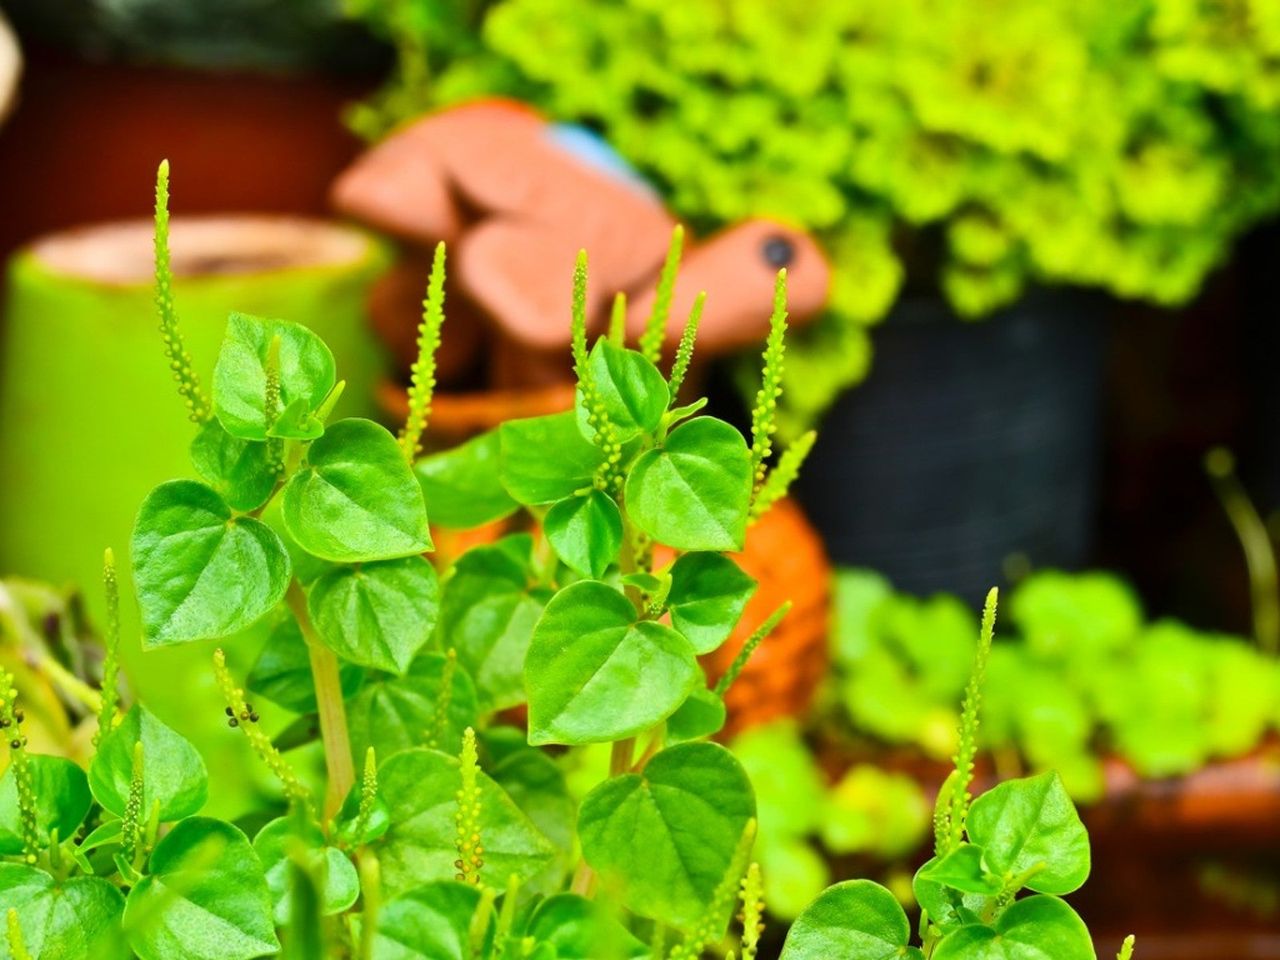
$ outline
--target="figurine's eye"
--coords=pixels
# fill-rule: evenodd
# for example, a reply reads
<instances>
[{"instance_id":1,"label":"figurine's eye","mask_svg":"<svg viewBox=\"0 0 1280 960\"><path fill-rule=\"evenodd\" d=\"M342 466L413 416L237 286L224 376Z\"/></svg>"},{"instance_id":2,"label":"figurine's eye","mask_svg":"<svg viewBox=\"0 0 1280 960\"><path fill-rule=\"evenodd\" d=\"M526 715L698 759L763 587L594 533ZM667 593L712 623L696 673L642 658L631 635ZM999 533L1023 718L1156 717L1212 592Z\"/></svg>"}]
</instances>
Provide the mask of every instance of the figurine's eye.
<instances>
[{"instance_id":1,"label":"figurine's eye","mask_svg":"<svg viewBox=\"0 0 1280 960\"><path fill-rule=\"evenodd\" d=\"M762 253L765 260L771 267L778 269L788 266L794 258L795 250L792 242L784 237L775 235L767 238L764 242L762 248Z\"/></svg>"}]
</instances>

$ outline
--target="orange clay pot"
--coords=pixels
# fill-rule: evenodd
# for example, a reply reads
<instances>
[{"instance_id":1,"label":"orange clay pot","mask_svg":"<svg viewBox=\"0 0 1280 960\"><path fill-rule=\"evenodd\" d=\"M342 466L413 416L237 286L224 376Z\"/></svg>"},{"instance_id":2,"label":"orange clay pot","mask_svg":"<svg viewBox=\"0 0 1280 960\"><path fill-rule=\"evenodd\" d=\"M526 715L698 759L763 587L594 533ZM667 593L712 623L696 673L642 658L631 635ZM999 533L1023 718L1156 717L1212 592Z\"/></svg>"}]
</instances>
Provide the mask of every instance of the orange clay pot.
<instances>
[{"instance_id":1,"label":"orange clay pot","mask_svg":"<svg viewBox=\"0 0 1280 960\"><path fill-rule=\"evenodd\" d=\"M830 568L822 542L796 502L788 498L776 503L770 511L749 529L744 552L731 556L759 585L736 628L724 645L701 660L712 683L727 671L754 630L783 603L790 601L793 607L774 631L759 645L726 696L729 715L725 735L784 716L804 716L827 666L827 643L830 609ZM659 547L654 560L660 565L671 561L673 552Z\"/></svg>"},{"instance_id":2,"label":"orange clay pot","mask_svg":"<svg viewBox=\"0 0 1280 960\"><path fill-rule=\"evenodd\" d=\"M729 714L725 735L778 717L805 714L825 669L830 608L830 566L820 538L795 502L788 498L776 503L764 517L748 529L745 551L733 557L760 585L727 643L702 661L712 683L728 669L751 634L771 613L789 599L793 607L780 624L756 650L726 697ZM572 384L533 389L435 395L428 431L432 447L443 450L512 418L542 415L570 409L573 398ZM464 532L433 528L436 556L446 564L472 546L492 541L511 529L508 522L502 521ZM400 421L407 413L406 391L397 384L385 382L378 396L389 416ZM654 558L660 565L669 562L673 553L660 547Z\"/></svg>"}]
</instances>

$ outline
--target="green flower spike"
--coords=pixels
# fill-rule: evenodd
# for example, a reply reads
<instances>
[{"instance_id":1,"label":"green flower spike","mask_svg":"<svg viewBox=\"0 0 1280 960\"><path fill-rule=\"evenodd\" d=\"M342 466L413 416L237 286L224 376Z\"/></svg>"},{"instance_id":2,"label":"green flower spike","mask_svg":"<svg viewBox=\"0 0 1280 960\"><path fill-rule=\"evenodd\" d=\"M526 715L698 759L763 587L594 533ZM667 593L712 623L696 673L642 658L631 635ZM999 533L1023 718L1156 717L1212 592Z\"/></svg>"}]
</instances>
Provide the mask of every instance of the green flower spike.
<instances>
[{"instance_id":1,"label":"green flower spike","mask_svg":"<svg viewBox=\"0 0 1280 960\"><path fill-rule=\"evenodd\" d=\"M24 714L21 708L17 706L17 695L13 675L0 669L0 729L10 749L10 761L13 771L17 793L24 858L29 865L37 862L40 843L36 802L33 780L26 748L27 740L21 730Z\"/></svg>"},{"instance_id":2,"label":"green flower spike","mask_svg":"<svg viewBox=\"0 0 1280 960\"><path fill-rule=\"evenodd\" d=\"M442 241L436 246L424 301L422 318L418 330L418 355L412 369L408 399L409 413L398 439L407 461L412 464L422 449L422 437L428 423L436 381L436 355L441 342L441 331L444 320L444 294L446 249Z\"/></svg>"},{"instance_id":3,"label":"green flower spike","mask_svg":"<svg viewBox=\"0 0 1280 960\"><path fill-rule=\"evenodd\" d=\"M483 850L479 829L481 808L478 778L479 768L477 747L474 729L468 727L465 731L460 755L461 787L457 794L457 809L455 814L457 859L455 863L458 881L480 885L480 870L483 866Z\"/></svg>"},{"instance_id":4,"label":"green flower spike","mask_svg":"<svg viewBox=\"0 0 1280 960\"><path fill-rule=\"evenodd\" d=\"M211 407L201 388L190 354L186 350L179 327L172 292L172 275L169 246L169 165L166 159L158 167L155 194L155 224L154 245L155 267L155 301L159 317L165 355L178 385L179 393L186 403L190 421L199 424L209 420Z\"/></svg>"},{"instance_id":5,"label":"green flower spike","mask_svg":"<svg viewBox=\"0 0 1280 960\"><path fill-rule=\"evenodd\" d=\"M775 294L769 332L763 356L762 379L752 412L752 435L751 458L755 490L759 491L765 480L766 462L772 451L773 436L777 429L776 416L778 399L782 396L782 381L787 323L786 294L786 268L779 270L775 285Z\"/></svg>"},{"instance_id":6,"label":"green flower spike","mask_svg":"<svg viewBox=\"0 0 1280 960\"><path fill-rule=\"evenodd\" d=\"M226 665L224 652L219 648L214 653L214 668L216 680L226 705L229 725L242 729L254 750L282 784L285 795L292 802L310 806L310 793L268 737L258 726L258 716L244 699L244 690L236 686Z\"/></svg>"}]
</instances>

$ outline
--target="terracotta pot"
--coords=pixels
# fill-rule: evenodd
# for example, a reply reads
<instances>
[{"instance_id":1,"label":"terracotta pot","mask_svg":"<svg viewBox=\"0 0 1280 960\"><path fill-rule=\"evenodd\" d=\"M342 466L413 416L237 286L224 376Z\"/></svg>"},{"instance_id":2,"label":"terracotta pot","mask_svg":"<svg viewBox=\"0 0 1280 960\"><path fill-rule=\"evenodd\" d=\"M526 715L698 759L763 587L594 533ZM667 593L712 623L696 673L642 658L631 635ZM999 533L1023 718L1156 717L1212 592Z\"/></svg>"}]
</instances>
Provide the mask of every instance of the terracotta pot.
<instances>
[{"instance_id":1,"label":"terracotta pot","mask_svg":"<svg viewBox=\"0 0 1280 960\"><path fill-rule=\"evenodd\" d=\"M821 539L793 499L783 499L749 530L745 550L733 558L760 584L730 639L702 661L711 680L717 680L730 666L756 628L783 603L790 601L793 607L772 634L759 645L725 698L730 715L725 735L784 716L804 716L827 666L831 571Z\"/></svg>"},{"instance_id":2,"label":"terracotta pot","mask_svg":"<svg viewBox=\"0 0 1280 960\"><path fill-rule=\"evenodd\" d=\"M447 449L495 427L508 420L564 412L572 407L575 387L570 383L558 383L549 386L525 389L493 390L454 393L438 390L433 397L431 416L428 425L428 444L433 449ZM402 422L408 412L407 392L401 384L383 380L378 390L380 406L393 421Z\"/></svg>"}]
</instances>

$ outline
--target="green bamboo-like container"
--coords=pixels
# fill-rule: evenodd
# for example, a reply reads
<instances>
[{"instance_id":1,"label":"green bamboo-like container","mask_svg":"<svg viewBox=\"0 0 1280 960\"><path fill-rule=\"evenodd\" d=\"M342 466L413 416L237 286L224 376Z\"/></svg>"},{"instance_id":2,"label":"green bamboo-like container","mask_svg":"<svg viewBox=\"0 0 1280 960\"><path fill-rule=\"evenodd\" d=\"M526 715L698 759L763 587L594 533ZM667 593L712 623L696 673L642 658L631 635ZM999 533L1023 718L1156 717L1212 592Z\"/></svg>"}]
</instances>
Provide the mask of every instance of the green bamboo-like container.
<instances>
[{"instance_id":1,"label":"green bamboo-like container","mask_svg":"<svg viewBox=\"0 0 1280 960\"><path fill-rule=\"evenodd\" d=\"M145 221L84 228L43 238L17 254L10 263L0 350L0 571L82 586L91 611L101 623L101 566L104 547L113 547L123 574L123 661L136 690L158 712L190 728L217 729L219 713L209 664L210 644L194 644L142 653L128 567L128 544L134 516L148 490L167 479L193 476L187 450L194 433L163 354L153 300L151 226ZM383 363L365 322L364 299L371 280L385 265L385 251L367 235L345 226L286 217L247 216L173 219L171 240L177 312L194 365L207 393L228 313L233 310L299 321L313 328L332 348L347 387L335 416L372 415L374 386ZM228 647L228 656L246 666L252 650L242 643ZM220 736L220 743L242 751L242 737ZM209 719L193 721L189 713L198 702Z\"/></svg>"}]
</instances>

